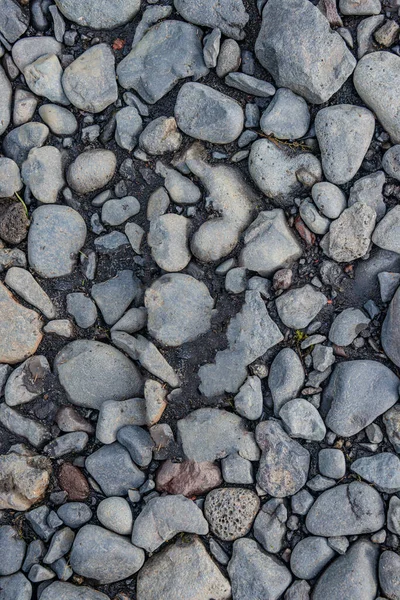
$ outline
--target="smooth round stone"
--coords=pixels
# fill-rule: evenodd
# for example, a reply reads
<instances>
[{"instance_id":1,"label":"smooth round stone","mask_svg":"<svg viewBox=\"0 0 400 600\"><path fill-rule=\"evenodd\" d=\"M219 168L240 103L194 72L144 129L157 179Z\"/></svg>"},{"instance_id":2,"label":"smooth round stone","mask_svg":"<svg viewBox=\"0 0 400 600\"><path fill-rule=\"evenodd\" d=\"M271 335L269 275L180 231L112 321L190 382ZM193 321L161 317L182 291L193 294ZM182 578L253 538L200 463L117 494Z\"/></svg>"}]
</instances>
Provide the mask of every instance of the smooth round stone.
<instances>
[{"instance_id":1,"label":"smooth round stone","mask_svg":"<svg viewBox=\"0 0 400 600\"><path fill-rule=\"evenodd\" d=\"M160 116L149 123L141 134L139 140L139 146L149 154L154 155L161 155L167 152L173 152L178 150L182 143L182 135L178 130L175 118L173 117Z\"/></svg>"},{"instance_id":2,"label":"smooth round stone","mask_svg":"<svg viewBox=\"0 0 400 600\"><path fill-rule=\"evenodd\" d=\"M318 182L313 187L311 191L312 198L315 204L324 215L330 219L337 219L346 207L346 197L339 187L329 182Z\"/></svg>"},{"instance_id":3,"label":"smooth round stone","mask_svg":"<svg viewBox=\"0 0 400 600\"><path fill-rule=\"evenodd\" d=\"M142 382L139 372L134 364L121 352L112 346L95 341L85 340L77 340L65 346L56 356L54 367L71 403L98 410L105 400L122 400L136 397L141 390Z\"/></svg>"},{"instance_id":4,"label":"smooth round stone","mask_svg":"<svg viewBox=\"0 0 400 600\"><path fill-rule=\"evenodd\" d=\"M21 539L16 530L11 525L5 525L0 528L0 576L5 576L14 574L20 569L25 555L26 547L25 540Z\"/></svg>"},{"instance_id":5,"label":"smooth round stone","mask_svg":"<svg viewBox=\"0 0 400 600\"><path fill-rule=\"evenodd\" d=\"M121 535L130 535L133 524L133 517L132 512L128 503L124 498L118 497L110 497L101 501L97 509L97 516L101 524L108 529Z\"/></svg>"},{"instance_id":6,"label":"smooth round stone","mask_svg":"<svg viewBox=\"0 0 400 600\"><path fill-rule=\"evenodd\" d=\"M150 231L148 235L148 243L151 248L153 257L159 267L169 272L180 271L185 268L190 261L191 255L188 244L188 240L190 228L190 220L183 216L170 213L160 216L151 220L150 227Z\"/></svg>"},{"instance_id":7,"label":"smooth round stone","mask_svg":"<svg viewBox=\"0 0 400 600\"><path fill-rule=\"evenodd\" d=\"M57 513L58 517L62 520L67 527L76 528L80 527L90 520L92 517L92 512L90 508L85 504L81 502L67 502L58 509Z\"/></svg>"},{"instance_id":8,"label":"smooth round stone","mask_svg":"<svg viewBox=\"0 0 400 600\"><path fill-rule=\"evenodd\" d=\"M305 538L298 543L292 551L290 563L291 569L295 576L301 579L314 579L324 567L336 554L329 545L326 539L322 537L311 536Z\"/></svg>"},{"instance_id":9,"label":"smooth round stone","mask_svg":"<svg viewBox=\"0 0 400 600\"><path fill-rule=\"evenodd\" d=\"M45 588L40 596L40 600L109 600L109 596L98 591L90 587L84 586L77 586L67 582L55 581Z\"/></svg>"},{"instance_id":10,"label":"smooth round stone","mask_svg":"<svg viewBox=\"0 0 400 600\"><path fill-rule=\"evenodd\" d=\"M51 204L57 201L58 194L65 185L61 152L56 148L52 146L47 146L39 148L34 148L30 151L27 159L23 164L21 170L22 178L25 184L30 190L35 198L44 204Z\"/></svg>"},{"instance_id":11,"label":"smooth round stone","mask_svg":"<svg viewBox=\"0 0 400 600\"><path fill-rule=\"evenodd\" d=\"M140 203L134 196L127 196L126 197L117 199L111 199L105 202L102 208L101 218L103 222L108 225L115 226L120 225L130 218L136 215L140 210Z\"/></svg>"},{"instance_id":12,"label":"smooth round stone","mask_svg":"<svg viewBox=\"0 0 400 600\"><path fill-rule=\"evenodd\" d=\"M188 135L197 139L214 143L227 144L237 139L243 130L244 116L242 108L235 100L208 86L198 83L191 82L183 85L179 92L175 106L175 117L179 128Z\"/></svg>"},{"instance_id":13,"label":"smooth round stone","mask_svg":"<svg viewBox=\"0 0 400 600\"><path fill-rule=\"evenodd\" d=\"M211 318L214 302L205 284L186 274L175 273L162 276L157 280L145 292L145 305L148 311L148 332L163 345L175 347L194 340L211 328Z\"/></svg>"},{"instance_id":14,"label":"smooth round stone","mask_svg":"<svg viewBox=\"0 0 400 600\"><path fill-rule=\"evenodd\" d=\"M0 136L6 131L11 119L12 99L12 88L9 80L3 68L0 65Z\"/></svg>"},{"instance_id":15,"label":"smooth round stone","mask_svg":"<svg viewBox=\"0 0 400 600\"><path fill-rule=\"evenodd\" d=\"M72 112L65 108L54 104L44 104L39 109L39 115L45 123L55 135L72 135L77 131L78 123Z\"/></svg>"},{"instance_id":16,"label":"smooth round stone","mask_svg":"<svg viewBox=\"0 0 400 600\"><path fill-rule=\"evenodd\" d=\"M112 178L116 168L117 162L115 154L109 150L95 149L80 154L69 167L67 174L67 181L69 186L75 191L81 194L86 194L106 186Z\"/></svg>"},{"instance_id":17,"label":"smooth round stone","mask_svg":"<svg viewBox=\"0 0 400 600\"><path fill-rule=\"evenodd\" d=\"M124 24L132 20L139 10L140 6L140 0L86 0L83 4L81 0L56 0L56 5L65 17L81 26L88 27L94 29L112 29Z\"/></svg>"},{"instance_id":18,"label":"smooth round stone","mask_svg":"<svg viewBox=\"0 0 400 600\"><path fill-rule=\"evenodd\" d=\"M61 277L71 274L76 264L77 256L86 241L86 225L79 213L70 207L59 205L47 205L38 207L33 213L28 238L28 258L30 266L42 277L47 278Z\"/></svg>"}]
</instances>

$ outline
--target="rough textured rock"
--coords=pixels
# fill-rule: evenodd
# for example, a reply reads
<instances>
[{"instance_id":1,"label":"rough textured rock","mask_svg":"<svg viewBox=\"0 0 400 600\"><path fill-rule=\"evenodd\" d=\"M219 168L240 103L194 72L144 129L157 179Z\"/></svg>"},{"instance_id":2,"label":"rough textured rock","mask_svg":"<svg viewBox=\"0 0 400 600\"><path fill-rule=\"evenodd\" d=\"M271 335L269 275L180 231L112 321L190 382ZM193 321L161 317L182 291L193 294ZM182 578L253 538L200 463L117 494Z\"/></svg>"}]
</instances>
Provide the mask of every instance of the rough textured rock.
<instances>
[{"instance_id":1,"label":"rough textured rock","mask_svg":"<svg viewBox=\"0 0 400 600\"><path fill-rule=\"evenodd\" d=\"M399 380L393 372L384 365L375 361L367 360L355 360L343 362L335 366L334 370L328 385L324 391L321 411L325 418L326 426L339 435L348 437L354 435L363 429L395 404L398 398ZM376 398L381 399L377 405Z\"/></svg>"},{"instance_id":2,"label":"rough textured rock","mask_svg":"<svg viewBox=\"0 0 400 600\"><path fill-rule=\"evenodd\" d=\"M390 359L396 366L400 366L400 347L398 337L398 330L400 323L400 288L398 288L393 297L389 306L389 308L382 326L381 335L381 340L382 346L385 352Z\"/></svg>"},{"instance_id":3,"label":"rough textured rock","mask_svg":"<svg viewBox=\"0 0 400 600\"><path fill-rule=\"evenodd\" d=\"M344 83L354 69L356 61L347 48L345 42L337 33L330 30L329 23L319 10L306 0L293 0L283 3L278 0L271 0L264 9L261 29L255 45L255 51L260 63L271 73L278 87L286 87L306 98L309 102L319 104L327 101Z\"/></svg>"},{"instance_id":4,"label":"rough textured rock","mask_svg":"<svg viewBox=\"0 0 400 600\"><path fill-rule=\"evenodd\" d=\"M166 20L152 27L137 44L135 44L131 51L119 64L117 68L117 74L120 85L126 89L134 88L146 102L153 104L159 100L176 85L179 80L188 77L192 77L196 80L207 74L208 70L204 63L201 41L202 33L200 29L182 21Z\"/></svg>"},{"instance_id":5,"label":"rough textured rock","mask_svg":"<svg viewBox=\"0 0 400 600\"><path fill-rule=\"evenodd\" d=\"M393 446L396 452L400 454L400 404L396 404L383 415L383 420L389 440Z\"/></svg>"},{"instance_id":6,"label":"rough textured rock","mask_svg":"<svg viewBox=\"0 0 400 600\"><path fill-rule=\"evenodd\" d=\"M76 405L99 409L103 402L107 400L120 400L127 398L135 397L141 389L142 383L140 375L136 367L128 358L115 348L97 341L77 340L64 347L58 354L55 360L54 367L70 401Z\"/></svg>"},{"instance_id":7,"label":"rough textured rock","mask_svg":"<svg viewBox=\"0 0 400 600\"><path fill-rule=\"evenodd\" d=\"M281 498L294 495L306 484L310 461L310 453L296 441L291 439L283 430L277 421L269 420L259 424L256 429L256 439L262 453L257 476L257 481L260 487L273 497Z\"/></svg>"},{"instance_id":8,"label":"rough textured rock","mask_svg":"<svg viewBox=\"0 0 400 600\"><path fill-rule=\"evenodd\" d=\"M5 286L0 282L0 362L5 363L12 364L20 362L35 353L36 350L42 339L41 328L42 324L38 313L19 304Z\"/></svg>"},{"instance_id":9,"label":"rough textured rock","mask_svg":"<svg viewBox=\"0 0 400 600\"><path fill-rule=\"evenodd\" d=\"M195 339L208 331L211 325L211 315L214 302L205 284L186 274L175 273L163 276L154 282L147 290L145 294L145 303L148 313L148 330L151 336L166 346L179 346L184 343Z\"/></svg>"},{"instance_id":10,"label":"rough textured rock","mask_svg":"<svg viewBox=\"0 0 400 600\"><path fill-rule=\"evenodd\" d=\"M12 94L12 89L11 85L3 68L0 66L0 90L1 94L0 107L0 135L4 133L8 126L10 122L11 116Z\"/></svg>"},{"instance_id":11,"label":"rough textured rock","mask_svg":"<svg viewBox=\"0 0 400 600\"><path fill-rule=\"evenodd\" d=\"M211 531L218 537L224 541L233 541L246 535L250 530L255 517L259 509L260 503L259 499L253 491L241 488L223 488L210 491L205 499L204 508L204 513L206 518L210 525ZM230 518L233 513L235 515L235 519Z\"/></svg>"},{"instance_id":12,"label":"rough textured rock","mask_svg":"<svg viewBox=\"0 0 400 600\"><path fill-rule=\"evenodd\" d=\"M267 277L271 276L276 270L290 266L294 262L302 255L302 248L289 227L282 209L275 209L270 211L264 211L260 212L255 220L246 231L244 235L244 240L245 246L241 252L239 261L240 265L251 271L255 271L262 276Z\"/></svg>"},{"instance_id":13,"label":"rough textured rock","mask_svg":"<svg viewBox=\"0 0 400 600\"><path fill-rule=\"evenodd\" d=\"M77 24L89 27L93 29L113 29L132 20L137 13L140 7L140 0L87 0L84 5L78 0L57 0L56 5L66 17Z\"/></svg>"},{"instance_id":14,"label":"rough textured rock","mask_svg":"<svg viewBox=\"0 0 400 600\"><path fill-rule=\"evenodd\" d=\"M329 231L324 237L320 244L324 252L331 258L338 262L349 262L364 256L367 252L371 241L371 236L374 229L376 218L376 211L362 202L357 202L342 212L339 218L332 223Z\"/></svg>"},{"instance_id":15,"label":"rough textured rock","mask_svg":"<svg viewBox=\"0 0 400 600\"><path fill-rule=\"evenodd\" d=\"M282 144L266 139L262 139L252 143L249 159L249 172L254 182L261 191L276 204L284 208L292 205L294 197L303 190L304 186L309 187L322 179L322 171L320 161L311 153L296 149L289 149Z\"/></svg>"},{"instance_id":16,"label":"rough textured rock","mask_svg":"<svg viewBox=\"0 0 400 600\"><path fill-rule=\"evenodd\" d=\"M59 60L57 56L53 54L46 54L27 66L23 71L25 79L32 92L38 96L44 97L51 101L64 105L69 105L69 100L64 91L62 81L63 71Z\"/></svg>"},{"instance_id":17,"label":"rough textured rock","mask_svg":"<svg viewBox=\"0 0 400 600\"><path fill-rule=\"evenodd\" d=\"M280 318L285 325L294 329L302 329L308 326L309 324L318 314L327 303L327 299L324 294L316 290L308 284L303 287L288 291L276 300L276 306Z\"/></svg>"},{"instance_id":18,"label":"rough textured rock","mask_svg":"<svg viewBox=\"0 0 400 600\"><path fill-rule=\"evenodd\" d=\"M186 537L185 539L179 540L169 546L146 561L138 576L137 585L137 600L157 600L161 598L165 600L184 600L187 596L187 590L190 590L193 600L200 600L208 598L215 600L228 600L231 596L231 587L228 581L222 574L208 554L203 545L197 537Z\"/></svg>"},{"instance_id":19,"label":"rough textured rock","mask_svg":"<svg viewBox=\"0 0 400 600\"><path fill-rule=\"evenodd\" d=\"M192 412L185 418L178 421L177 426L184 453L187 459L198 462L215 460L236 452L248 460L259 460L259 450L254 439L254 434L245 429L245 421L238 416L223 410L212 408L202 408Z\"/></svg>"},{"instance_id":20,"label":"rough textured rock","mask_svg":"<svg viewBox=\"0 0 400 600\"><path fill-rule=\"evenodd\" d=\"M323 421L318 411L308 400L302 399L293 399L285 403L279 413L279 417L282 419L284 427L292 438L300 438L313 441L322 441L326 433L326 429Z\"/></svg>"},{"instance_id":21,"label":"rough textured rock","mask_svg":"<svg viewBox=\"0 0 400 600\"><path fill-rule=\"evenodd\" d=\"M368 54L360 60L354 73L354 84L358 93L367 106L374 112L384 128L390 134L391 138L394 143L400 143L400 121L398 117L398 112L400 108L400 100L395 91L399 84L400 80L400 57L390 52L381 51Z\"/></svg>"},{"instance_id":22,"label":"rough textured rock","mask_svg":"<svg viewBox=\"0 0 400 600\"><path fill-rule=\"evenodd\" d=\"M133 545L125 538L95 525L85 525L78 533L75 538L70 557L71 566L75 572L82 576L96 580L100 583L111 583L131 576L140 569L144 561L144 552Z\"/></svg>"},{"instance_id":23,"label":"rough textured rock","mask_svg":"<svg viewBox=\"0 0 400 600\"><path fill-rule=\"evenodd\" d=\"M145 507L135 520L132 533L132 543L143 548L148 552L153 552L166 541L172 539L177 533L184 532L206 535L208 532L208 524L203 516L202 512L193 501L183 496L168 496L150 499Z\"/></svg>"},{"instance_id":24,"label":"rough textured rock","mask_svg":"<svg viewBox=\"0 0 400 600\"><path fill-rule=\"evenodd\" d=\"M326 179L335 184L343 184L351 180L359 169L370 144L375 128L375 119L373 114L365 108L347 104L342 104L325 108L318 112L315 121L315 130L321 152L322 165Z\"/></svg>"},{"instance_id":25,"label":"rough textured rock","mask_svg":"<svg viewBox=\"0 0 400 600\"><path fill-rule=\"evenodd\" d=\"M358 482L353 482L349 484L340 485L323 492L314 503L307 514L306 525L309 532L314 535L326 537L349 535L358 535L378 531L383 525L385 521L385 514L383 502L378 492L367 484Z\"/></svg>"},{"instance_id":26,"label":"rough textured rock","mask_svg":"<svg viewBox=\"0 0 400 600\"><path fill-rule=\"evenodd\" d=\"M231 579L233 598L237 599L244 598L247 600L257 600L260 598L267 598L270 600L278 600L293 580L289 570L281 561L274 557L263 552L255 541L250 539L241 539L234 542L232 557L228 566L228 571Z\"/></svg>"},{"instance_id":27,"label":"rough textured rock","mask_svg":"<svg viewBox=\"0 0 400 600\"><path fill-rule=\"evenodd\" d=\"M10 509L16 511L23 511L27 510L35 503L42 499L50 482L50 472L51 468L48 459L40 456L26 456L11 452L5 455L0 455L0 509Z\"/></svg>"},{"instance_id":28,"label":"rough textured rock","mask_svg":"<svg viewBox=\"0 0 400 600\"><path fill-rule=\"evenodd\" d=\"M240 105L230 97L206 85L191 82L183 85L178 94L174 111L176 121L178 126L183 132L192 137L201 140L219 144L226 144L232 142L239 136L243 129L244 117L243 111Z\"/></svg>"},{"instance_id":29,"label":"rough textured rock","mask_svg":"<svg viewBox=\"0 0 400 600\"><path fill-rule=\"evenodd\" d=\"M328 598L332 600L340 600L345 597L354 598L354 600L375 600L377 592L377 578L376 574L378 558L378 547L367 540L360 540L354 544L346 554L336 559L325 571L319 579L314 590L313 599L318 600L322 600Z\"/></svg>"},{"instance_id":30,"label":"rough textured rock","mask_svg":"<svg viewBox=\"0 0 400 600\"><path fill-rule=\"evenodd\" d=\"M399 576L400 560L397 553L390 551L386 551L382 553L379 562L379 582L383 592L390 600L398 600L400 597L400 580Z\"/></svg>"}]
</instances>

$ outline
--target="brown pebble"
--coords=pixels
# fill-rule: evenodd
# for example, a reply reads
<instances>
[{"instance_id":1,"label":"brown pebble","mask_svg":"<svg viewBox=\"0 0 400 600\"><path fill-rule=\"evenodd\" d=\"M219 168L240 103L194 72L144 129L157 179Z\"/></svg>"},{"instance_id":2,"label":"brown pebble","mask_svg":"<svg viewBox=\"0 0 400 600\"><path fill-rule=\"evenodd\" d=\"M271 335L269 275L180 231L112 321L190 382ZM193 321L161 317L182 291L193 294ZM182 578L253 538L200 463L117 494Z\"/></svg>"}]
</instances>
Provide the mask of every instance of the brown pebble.
<instances>
[{"instance_id":1,"label":"brown pebble","mask_svg":"<svg viewBox=\"0 0 400 600\"><path fill-rule=\"evenodd\" d=\"M86 478L81 471L81 470L70 463L64 463L61 467L58 476L59 484L62 490L68 492L68 501L84 501L89 495L90 490L88 482Z\"/></svg>"},{"instance_id":2,"label":"brown pebble","mask_svg":"<svg viewBox=\"0 0 400 600\"><path fill-rule=\"evenodd\" d=\"M29 225L29 220L26 214L25 209L21 202L10 199L5 199L0 202L0 238L4 241L11 244L18 244L26 238Z\"/></svg>"},{"instance_id":3,"label":"brown pebble","mask_svg":"<svg viewBox=\"0 0 400 600\"><path fill-rule=\"evenodd\" d=\"M181 463L174 463L168 459L158 470L156 476L156 487L157 491L165 491L171 494L180 494L191 497L203 494L221 485L222 481L221 473L219 467L213 463L209 462L205 462L185 461Z\"/></svg>"}]
</instances>

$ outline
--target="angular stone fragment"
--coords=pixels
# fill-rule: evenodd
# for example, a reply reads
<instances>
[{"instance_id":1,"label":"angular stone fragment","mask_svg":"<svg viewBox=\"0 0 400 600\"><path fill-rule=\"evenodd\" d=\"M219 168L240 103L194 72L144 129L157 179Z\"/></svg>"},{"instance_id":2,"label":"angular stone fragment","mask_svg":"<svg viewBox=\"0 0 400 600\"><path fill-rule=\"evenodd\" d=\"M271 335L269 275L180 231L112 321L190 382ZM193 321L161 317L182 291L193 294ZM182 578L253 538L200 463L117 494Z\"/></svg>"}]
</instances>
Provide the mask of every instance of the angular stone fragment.
<instances>
[{"instance_id":1,"label":"angular stone fragment","mask_svg":"<svg viewBox=\"0 0 400 600\"><path fill-rule=\"evenodd\" d=\"M77 108L93 113L98 113L102 111L118 99L118 91L115 74L115 59L110 47L102 42L93 46L84 52L65 69L62 81L63 88L70 102Z\"/></svg>"},{"instance_id":2,"label":"angular stone fragment","mask_svg":"<svg viewBox=\"0 0 400 600\"><path fill-rule=\"evenodd\" d=\"M35 455L31 456L18 454L14 452L9 452L8 454L0 456L0 509L10 509L16 511L26 511L35 503L42 499L50 482L50 476L51 468L50 461L46 458Z\"/></svg>"},{"instance_id":3,"label":"angular stone fragment","mask_svg":"<svg viewBox=\"0 0 400 600\"><path fill-rule=\"evenodd\" d=\"M389 494L393 494L400 491L400 460L395 454L388 452L383 452L373 456L360 458L352 463L351 470L370 483L374 485L380 491Z\"/></svg>"},{"instance_id":4,"label":"angular stone fragment","mask_svg":"<svg viewBox=\"0 0 400 600\"><path fill-rule=\"evenodd\" d=\"M314 319L327 303L327 299L324 294L316 290L311 285L307 284L305 286L287 292L276 299L276 305L279 316L283 323L288 327L295 329L302 329L308 326L310 322Z\"/></svg>"},{"instance_id":5,"label":"angular stone fragment","mask_svg":"<svg viewBox=\"0 0 400 600\"><path fill-rule=\"evenodd\" d=\"M145 404L143 398L132 398L132 399L113 401L115 400L106 400L100 407L96 430L96 436L99 441L104 444L110 444L116 441L117 437L117 433L119 429L127 425L146 425Z\"/></svg>"},{"instance_id":6,"label":"angular stone fragment","mask_svg":"<svg viewBox=\"0 0 400 600\"><path fill-rule=\"evenodd\" d=\"M283 430L277 421L269 420L259 424L256 429L256 439L262 453L257 476L257 481L260 487L273 497L281 498L294 495L306 484L310 462L310 453L296 441L291 439Z\"/></svg>"},{"instance_id":7,"label":"angular stone fragment","mask_svg":"<svg viewBox=\"0 0 400 600\"><path fill-rule=\"evenodd\" d=\"M376 211L362 202L357 202L350 207L346 209L341 213L340 217L331 224L329 232L325 235L320 244L325 254L337 262L349 262L362 257L367 253L371 240L371 236L374 229L376 218Z\"/></svg>"},{"instance_id":8,"label":"angular stone fragment","mask_svg":"<svg viewBox=\"0 0 400 600\"><path fill-rule=\"evenodd\" d=\"M17 411L10 407L5 402L0 405L0 423L7 429L16 435L27 439L32 446L41 447L52 438L49 428L40 422L34 419L24 416Z\"/></svg>"},{"instance_id":9,"label":"angular stone fragment","mask_svg":"<svg viewBox=\"0 0 400 600\"><path fill-rule=\"evenodd\" d=\"M311 153L296 149L289 149L283 144L266 139L256 140L252 145L249 158L249 172L254 182L261 191L276 204L285 208L292 205L295 196L303 191L304 187L311 187L322 178L322 169L319 159Z\"/></svg>"},{"instance_id":10,"label":"angular stone fragment","mask_svg":"<svg viewBox=\"0 0 400 600\"><path fill-rule=\"evenodd\" d=\"M239 261L240 265L265 277L271 276L276 270L288 267L302 255L302 248L289 227L282 209L273 209L273 210L260 212L257 217L245 232L244 237L245 246L241 252Z\"/></svg>"},{"instance_id":11,"label":"angular stone fragment","mask_svg":"<svg viewBox=\"0 0 400 600\"><path fill-rule=\"evenodd\" d=\"M166 492L170 494L180 494L189 497L201 495L221 485L222 481L221 474L219 467L214 463L205 461L199 462L191 460L187 460L180 463L174 463L169 460L163 462L156 474L156 489L160 492Z\"/></svg>"},{"instance_id":12,"label":"angular stone fragment","mask_svg":"<svg viewBox=\"0 0 400 600\"><path fill-rule=\"evenodd\" d=\"M330 29L329 22L315 6L307 0L290 0L283 3L279 0L269 0L263 11L261 29L255 45L256 56L264 67L270 72L279 87L286 87L303 96L311 103L320 104L326 102L344 83L354 70L356 62L340 35Z\"/></svg>"},{"instance_id":13,"label":"angular stone fragment","mask_svg":"<svg viewBox=\"0 0 400 600\"><path fill-rule=\"evenodd\" d=\"M241 40L245 36L243 29L248 22L249 16L244 7L242 0L225 0L224 4L218 5L211 4L206 0L198 0L194 3L189 0L175 0L174 5L179 14L186 20L194 24L213 28L218 27L226 37L230 37L236 40Z\"/></svg>"},{"instance_id":14,"label":"angular stone fragment","mask_svg":"<svg viewBox=\"0 0 400 600\"><path fill-rule=\"evenodd\" d=\"M383 415L383 422L386 428L386 432L388 437L396 452L400 454L400 404L396 404L389 410Z\"/></svg>"},{"instance_id":15,"label":"angular stone fragment","mask_svg":"<svg viewBox=\"0 0 400 600\"><path fill-rule=\"evenodd\" d=\"M28 309L16 302L12 295L4 285L0 282L0 363L14 364L22 361L34 354L42 339L41 329L42 325L40 317L35 311Z\"/></svg>"},{"instance_id":16,"label":"angular stone fragment","mask_svg":"<svg viewBox=\"0 0 400 600\"><path fill-rule=\"evenodd\" d=\"M185 536L184 540L180 539L149 559L139 573L137 581L137 600L179 600L187 598L188 589L193 599L203 600L228 600L231 596L231 588L229 582L222 574L208 554L200 540L195 536Z\"/></svg>"},{"instance_id":17,"label":"angular stone fragment","mask_svg":"<svg viewBox=\"0 0 400 600\"><path fill-rule=\"evenodd\" d=\"M185 418L177 422L178 431L184 454L186 458L197 462L212 461L225 457L237 451L244 458L254 461L259 459L259 450L254 439L254 434L245 429L245 421L238 416L223 410L212 408L202 408L192 412Z\"/></svg>"},{"instance_id":18,"label":"angular stone fragment","mask_svg":"<svg viewBox=\"0 0 400 600\"><path fill-rule=\"evenodd\" d=\"M277 416L283 405L297 396L305 380L304 370L300 359L294 350L290 348L284 348L277 354L272 363L269 374L268 383L271 393L273 399L275 416Z\"/></svg>"},{"instance_id":19,"label":"angular stone fragment","mask_svg":"<svg viewBox=\"0 0 400 600\"><path fill-rule=\"evenodd\" d=\"M323 492L317 499L307 514L306 521L307 530L312 534L327 537L349 535L358 535L378 531L383 525L385 521L385 515L384 506L380 495L375 489L366 484L355 481L349 484L339 485Z\"/></svg>"},{"instance_id":20,"label":"angular stone fragment","mask_svg":"<svg viewBox=\"0 0 400 600\"><path fill-rule=\"evenodd\" d=\"M23 71L24 76L27 83L32 92L38 96L44 97L51 101L64 105L69 105L69 98L65 95L62 83L62 77L63 71L58 57L54 54L46 54L40 57L31 64L25 67Z\"/></svg>"},{"instance_id":21,"label":"angular stone fragment","mask_svg":"<svg viewBox=\"0 0 400 600\"><path fill-rule=\"evenodd\" d=\"M106 496L127 496L129 489L137 489L144 483L145 477L144 473L134 464L127 450L117 442L103 446L87 457L85 464L85 468L100 486Z\"/></svg>"},{"instance_id":22,"label":"angular stone fragment","mask_svg":"<svg viewBox=\"0 0 400 600\"><path fill-rule=\"evenodd\" d=\"M338 346L345 347L351 344L358 335L367 327L371 320L360 310L355 308L347 308L337 315L334 320L329 331L329 340Z\"/></svg>"},{"instance_id":23,"label":"angular stone fragment","mask_svg":"<svg viewBox=\"0 0 400 600\"><path fill-rule=\"evenodd\" d=\"M297 139L303 137L307 133L310 122L310 113L306 102L302 97L298 96L288 89L284 88L279 88L267 108L263 113L261 118L260 125L263 132L267 135L273 135L279 139Z\"/></svg>"},{"instance_id":24,"label":"angular stone fragment","mask_svg":"<svg viewBox=\"0 0 400 600\"><path fill-rule=\"evenodd\" d=\"M133 363L123 354L113 347L96 341L82 340L77 340L65 346L57 355L54 363L54 367L61 384L65 389L69 399L74 405L99 409L102 403L107 400L121 400L134 397L140 392L142 384L141 376Z\"/></svg>"},{"instance_id":25,"label":"angular stone fragment","mask_svg":"<svg viewBox=\"0 0 400 600\"><path fill-rule=\"evenodd\" d=\"M336 365L328 385L324 391L321 412L324 416L326 426L338 435L348 437L356 434L363 429L395 404L398 399L399 380L393 372L381 363L370 360L354 360L343 362ZM379 402L375 401L379 397Z\"/></svg>"},{"instance_id":26,"label":"angular stone fragment","mask_svg":"<svg viewBox=\"0 0 400 600\"><path fill-rule=\"evenodd\" d=\"M74 541L70 557L71 566L74 572L84 577L97 580L101 584L113 583L131 576L141 568L144 562L144 552L130 543L126 538L95 525L85 525L78 533Z\"/></svg>"},{"instance_id":27,"label":"angular stone fragment","mask_svg":"<svg viewBox=\"0 0 400 600\"><path fill-rule=\"evenodd\" d=\"M117 73L119 84L126 89L133 89L138 92L145 102L154 104L173 88L179 80L188 77L192 77L196 80L206 75L208 70L204 63L201 40L203 35L200 29L182 21L166 20L152 27L132 49L130 53L120 62L117 68Z\"/></svg>"},{"instance_id":28,"label":"angular stone fragment","mask_svg":"<svg viewBox=\"0 0 400 600\"><path fill-rule=\"evenodd\" d=\"M166 541L170 540L178 533L183 532L200 534L205 536L208 532L208 524L204 517L200 508L191 500L183 496L170 496L154 498L150 500L135 520L132 533L132 543L139 547L143 548L148 552L152 553L161 545Z\"/></svg>"}]
</instances>

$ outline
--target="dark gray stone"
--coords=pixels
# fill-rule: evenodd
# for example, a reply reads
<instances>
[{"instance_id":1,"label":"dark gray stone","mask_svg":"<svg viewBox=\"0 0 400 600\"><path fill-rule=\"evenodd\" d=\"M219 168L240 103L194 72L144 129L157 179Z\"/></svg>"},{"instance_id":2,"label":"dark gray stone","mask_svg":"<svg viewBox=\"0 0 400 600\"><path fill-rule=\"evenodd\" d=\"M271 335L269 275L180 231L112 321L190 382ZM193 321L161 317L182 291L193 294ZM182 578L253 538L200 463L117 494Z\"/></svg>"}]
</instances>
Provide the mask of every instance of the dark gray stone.
<instances>
[{"instance_id":1,"label":"dark gray stone","mask_svg":"<svg viewBox=\"0 0 400 600\"><path fill-rule=\"evenodd\" d=\"M110 496L123 496L127 495L129 489L137 489L145 482L145 475L132 461L128 451L118 443L115 442L111 444L103 446L88 457L85 462L86 469L101 487L105 495Z\"/></svg>"},{"instance_id":2,"label":"dark gray stone","mask_svg":"<svg viewBox=\"0 0 400 600\"><path fill-rule=\"evenodd\" d=\"M92 285L91 294L100 310L105 321L109 325L114 325L123 315L132 302L139 299L142 289L140 281L131 270L124 270L118 272L116 276L106 281Z\"/></svg>"},{"instance_id":3,"label":"dark gray stone","mask_svg":"<svg viewBox=\"0 0 400 600\"><path fill-rule=\"evenodd\" d=\"M30 123L26 123L10 131L4 138L2 148L5 155L15 161L20 166L28 157L30 150L43 146L49 134L49 128L41 123L34 122ZM0 80L0 87L1 85L1 78Z\"/></svg>"},{"instance_id":4,"label":"dark gray stone","mask_svg":"<svg viewBox=\"0 0 400 600\"><path fill-rule=\"evenodd\" d=\"M92 326L95 322L97 318L97 310L93 301L83 293L77 292L67 295L67 313L74 317L76 323L80 328L86 329Z\"/></svg>"},{"instance_id":5,"label":"dark gray stone","mask_svg":"<svg viewBox=\"0 0 400 600\"><path fill-rule=\"evenodd\" d=\"M335 555L335 553L328 544L327 540L322 537L317 537L311 536L303 539L294 547L290 560L290 566L294 575L300 579L314 579L332 559Z\"/></svg>"},{"instance_id":6,"label":"dark gray stone","mask_svg":"<svg viewBox=\"0 0 400 600\"><path fill-rule=\"evenodd\" d=\"M0 527L0 576L6 576L14 574L20 569L24 559L26 550L26 544L24 540L20 538L16 530L11 525L4 525Z\"/></svg>"},{"instance_id":7,"label":"dark gray stone","mask_svg":"<svg viewBox=\"0 0 400 600\"><path fill-rule=\"evenodd\" d=\"M278 415L283 405L297 396L304 383L305 376L303 367L300 359L293 349L289 348L284 348L277 354L272 363L269 374L268 385L273 399L275 416Z\"/></svg>"},{"instance_id":8,"label":"dark gray stone","mask_svg":"<svg viewBox=\"0 0 400 600\"><path fill-rule=\"evenodd\" d=\"M92 512L90 508L85 504L81 502L68 502L62 505L57 511L57 514L62 521L63 521L65 525L74 529L79 528L87 522L92 518Z\"/></svg>"},{"instance_id":9,"label":"dark gray stone","mask_svg":"<svg viewBox=\"0 0 400 600\"><path fill-rule=\"evenodd\" d=\"M374 485L380 491L389 494L393 494L400 491L400 459L395 455L389 452L383 452L376 455L360 458L352 463L351 470L370 483Z\"/></svg>"},{"instance_id":10,"label":"dark gray stone","mask_svg":"<svg viewBox=\"0 0 400 600\"><path fill-rule=\"evenodd\" d=\"M31 600L32 596L32 586L31 584L22 573L19 572L12 575L4 577L0 577L1 600Z\"/></svg>"},{"instance_id":11,"label":"dark gray stone","mask_svg":"<svg viewBox=\"0 0 400 600\"><path fill-rule=\"evenodd\" d=\"M127 425L120 428L117 433L117 441L127 449L133 461L140 467L145 467L149 465L152 459L154 443L149 433L142 428L136 425Z\"/></svg>"}]
</instances>

